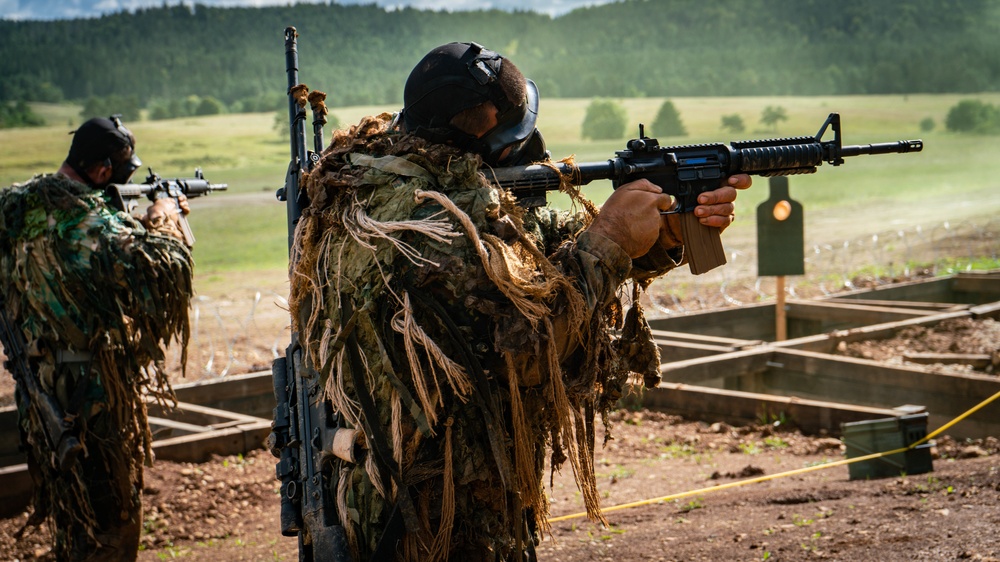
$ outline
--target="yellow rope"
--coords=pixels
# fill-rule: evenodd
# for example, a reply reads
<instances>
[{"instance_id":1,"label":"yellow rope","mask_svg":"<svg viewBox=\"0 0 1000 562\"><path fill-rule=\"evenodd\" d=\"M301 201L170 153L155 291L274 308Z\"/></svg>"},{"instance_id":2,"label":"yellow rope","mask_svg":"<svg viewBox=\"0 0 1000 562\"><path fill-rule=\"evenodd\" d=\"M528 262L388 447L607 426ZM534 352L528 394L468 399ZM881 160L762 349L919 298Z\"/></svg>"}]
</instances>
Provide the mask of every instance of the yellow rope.
<instances>
[{"instance_id":1,"label":"yellow rope","mask_svg":"<svg viewBox=\"0 0 1000 562\"><path fill-rule=\"evenodd\" d=\"M603 508L602 512L606 513L694 496L761 482L864 461L906 452L930 440L1000 397L1000 391L921 439L905 447L890 451L875 453L859 457L829 462L812 466L761 477L754 478L673 494L666 496L644 500ZM572 514L550 518L549 523L554 523L588 516L586 512Z\"/></svg>"}]
</instances>

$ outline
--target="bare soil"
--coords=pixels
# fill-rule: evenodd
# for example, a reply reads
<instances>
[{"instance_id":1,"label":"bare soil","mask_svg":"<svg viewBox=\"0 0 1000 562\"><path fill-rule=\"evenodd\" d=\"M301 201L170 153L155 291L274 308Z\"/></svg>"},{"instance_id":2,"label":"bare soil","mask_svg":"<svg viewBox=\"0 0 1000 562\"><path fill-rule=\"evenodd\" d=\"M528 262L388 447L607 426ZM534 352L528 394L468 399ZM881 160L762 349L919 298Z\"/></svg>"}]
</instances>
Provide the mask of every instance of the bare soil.
<instances>
[{"instance_id":1,"label":"bare soil","mask_svg":"<svg viewBox=\"0 0 1000 562\"><path fill-rule=\"evenodd\" d=\"M945 437L937 440L933 473L874 480L849 480L846 466L775 478L761 483L713 490L718 485L732 485L744 479L771 476L841 458L839 439L803 435L771 426L741 427L695 422L657 412L621 410L612 417L614 438L597 456L597 473L610 526L606 528L580 517L553 523L552 532L538 547L539 561L747 560L1000 560L1000 459L997 439L959 443ZM296 560L297 540L278 534L278 499L273 458L260 449L244 457L225 457L198 464L159 461L147 474L144 496L146 525L139 560L150 561L178 558L195 561L250 560ZM47 552L44 532L38 530L17 542L11 537L27 516L0 520L0 560L32 559ZM568 470L556 474L550 491L553 517L579 514L584 507ZM673 501L654 501L665 496L688 491L698 492ZM613 510L612 506L653 499L641 507Z\"/></svg>"}]
</instances>

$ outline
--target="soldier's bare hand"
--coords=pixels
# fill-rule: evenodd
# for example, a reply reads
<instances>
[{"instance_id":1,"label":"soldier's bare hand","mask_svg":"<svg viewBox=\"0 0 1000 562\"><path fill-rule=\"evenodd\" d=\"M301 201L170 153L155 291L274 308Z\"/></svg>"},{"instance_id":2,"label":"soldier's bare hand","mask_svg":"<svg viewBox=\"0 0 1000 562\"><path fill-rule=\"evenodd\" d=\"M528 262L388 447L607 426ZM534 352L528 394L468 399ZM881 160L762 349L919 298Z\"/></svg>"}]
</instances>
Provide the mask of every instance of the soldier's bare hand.
<instances>
[{"instance_id":1,"label":"soldier's bare hand","mask_svg":"<svg viewBox=\"0 0 1000 562\"><path fill-rule=\"evenodd\" d=\"M658 240L663 223L659 212L670 209L673 203L671 197L663 193L659 187L644 178L621 186L615 190L602 207L600 213L588 230L606 237L618 244L630 257L635 258L644 255Z\"/></svg>"},{"instance_id":2,"label":"soldier's bare hand","mask_svg":"<svg viewBox=\"0 0 1000 562\"><path fill-rule=\"evenodd\" d=\"M701 224L719 228L723 230L735 221L735 202L739 190L750 188L752 181L751 177L745 173L727 177L721 188L700 194L698 198L699 205L693 211Z\"/></svg>"}]
</instances>

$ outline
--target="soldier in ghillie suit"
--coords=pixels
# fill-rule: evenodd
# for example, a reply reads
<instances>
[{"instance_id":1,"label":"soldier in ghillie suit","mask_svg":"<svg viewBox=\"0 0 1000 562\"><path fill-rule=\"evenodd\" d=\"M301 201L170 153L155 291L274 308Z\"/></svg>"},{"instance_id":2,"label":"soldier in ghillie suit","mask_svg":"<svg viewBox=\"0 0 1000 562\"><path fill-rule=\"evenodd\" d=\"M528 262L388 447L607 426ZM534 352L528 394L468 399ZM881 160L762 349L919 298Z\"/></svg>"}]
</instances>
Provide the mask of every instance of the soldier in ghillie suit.
<instances>
[{"instance_id":1,"label":"soldier in ghillie suit","mask_svg":"<svg viewBox=\"0 0 1000 562\"><path fill-rule=\"evenodd\" d=\"M34 484L33 512L21 532L46 520L53 535L52 558L59 560L135 560L142 523L140 498L144 463L153 460L145 400L174 401L164 368L166 346L174 339L186 347L189 336L188 309L192 291L192 259L177 226L177 212L187 212L186 200L178 206L170 197L156 202L139 221L114 205L111 184L126 183L141 163L135 154L135 136L115 117L88 120L75 131L68 156L56 174L40 175L0 192L0 290L5 295L7 323L17 328L27 357L23 364L31 381L18 381L16 397L23 443L28 451L28 465ZM57 410L66 435L77 447L57 447L40 404L43 398ZM4 341L8 357L12 356L11 341ZM32 395L29 385L42 392ZM8 371L18 368L8 361Z\"/></svg>"},{"instance_id":2,"label":"soldier in ghillie suit","mask_svg":"<svg viewBox=\"0 0 1000 562\"><path fill-rule=\"evenodd\" d=\"M317 166L302 181L310 201L294 234L291 312L309 362L324 379L329 402L356 432L358 446L334 459L332 490L355 562L379 559L500 561L533 559L534 545L548 528L548 506L541 479L547 450L553 471L569 461L590 517L603 522L594 472L595 418L615 407L631 372L640 374L650 386L658 381L658 355L638 303L626 315L616 292L630 278L642 286L685 261L677 227L659 214L672 206L671 198L646 180L620 186L599 211L575 193L585 210L574 215L545 208L526 210L487 180L489 168L545 159L544 143L535 127L538 93L510 61L476 44L452 43L433 50L415 67L406 84L402 114L369 116L347 131L337 131ZM736 189L750 186L749 176L738 176L704 198L697 214L708 224L722 228L731 223ZM610 332L624 324L623 336L616 340Z\"/></svg>"}]
</instances>

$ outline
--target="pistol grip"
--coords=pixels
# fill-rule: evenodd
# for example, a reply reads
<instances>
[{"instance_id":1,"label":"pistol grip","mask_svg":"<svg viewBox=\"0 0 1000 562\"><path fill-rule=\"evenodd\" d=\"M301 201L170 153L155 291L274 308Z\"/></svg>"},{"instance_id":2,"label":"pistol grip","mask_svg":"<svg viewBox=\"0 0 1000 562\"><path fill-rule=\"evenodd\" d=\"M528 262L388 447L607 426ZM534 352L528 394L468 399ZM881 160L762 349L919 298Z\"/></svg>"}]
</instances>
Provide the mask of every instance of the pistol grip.
<instances>
[{"instance_id":1,"label":"pistol grip","mask_svg":"<svg viewBox=\"0 0 1000 562\"><path fill-rule=\"evenodd\" d=\"M681 225L681 229L684 242L685 252L691 273L696 275L704 273L716 267L727 263L725 252L721 242L720 232L718 228L702 225L692 211L679 214Z\"/></svg>"}]
</instances>

